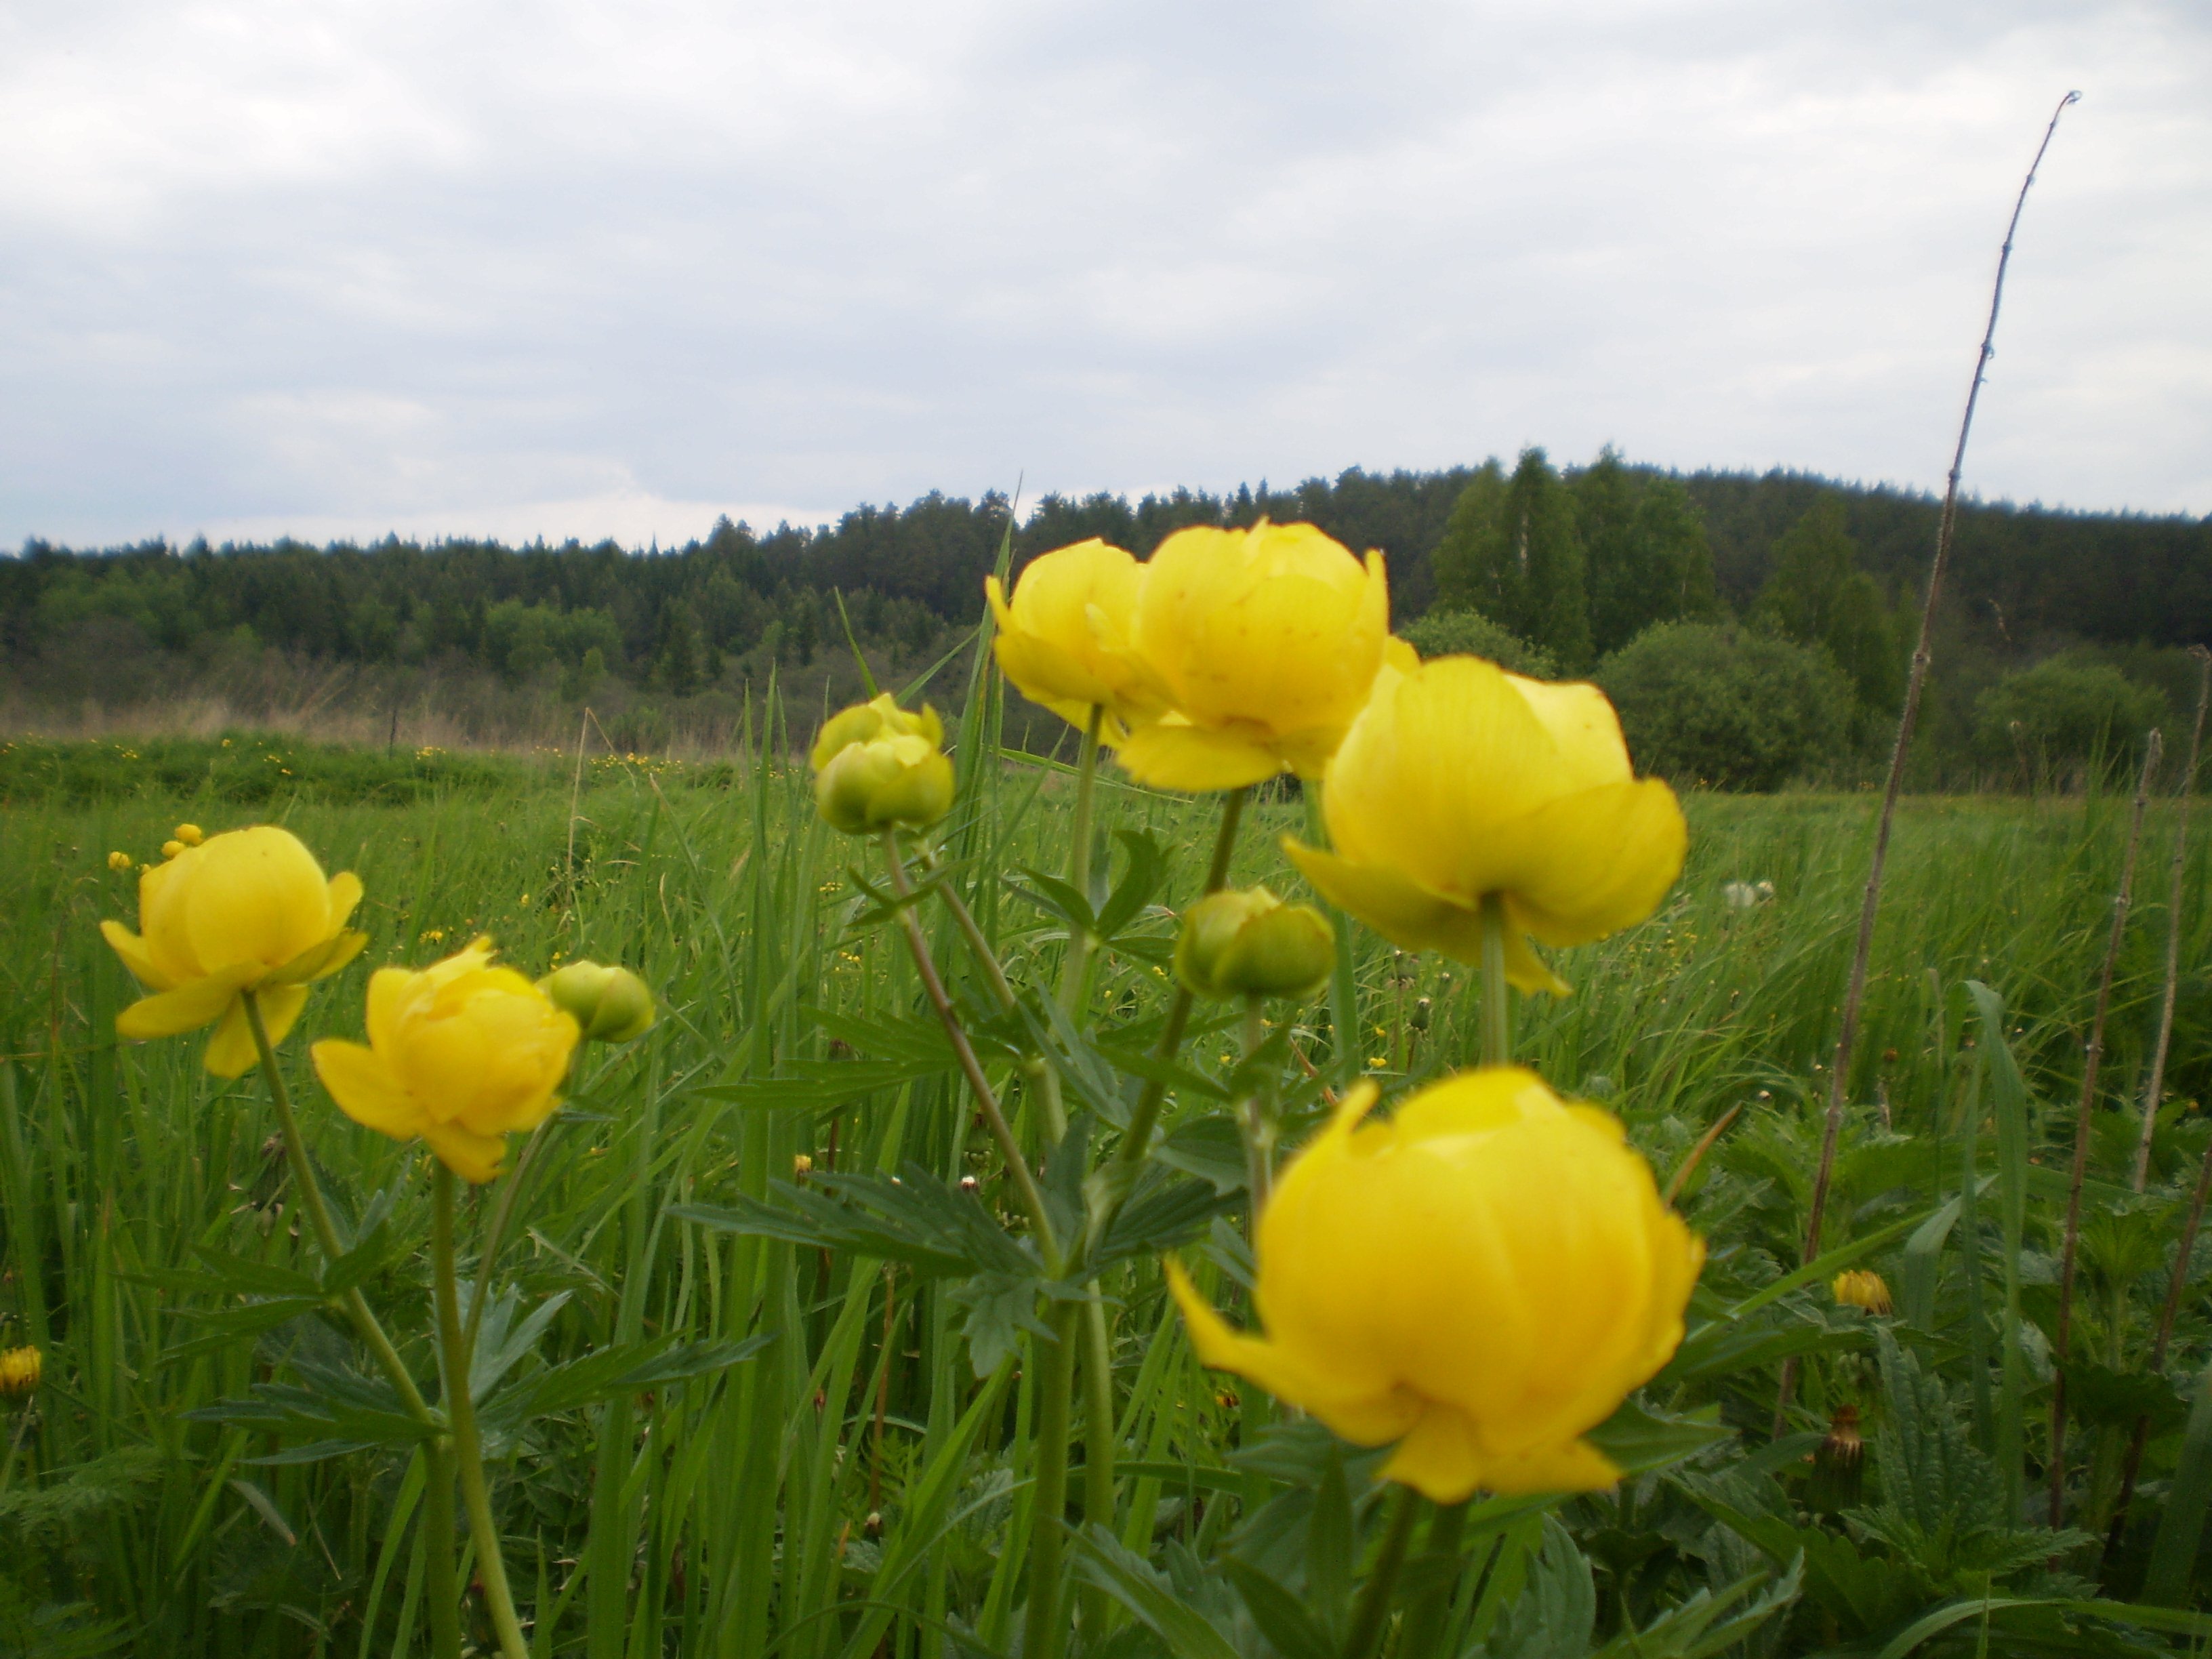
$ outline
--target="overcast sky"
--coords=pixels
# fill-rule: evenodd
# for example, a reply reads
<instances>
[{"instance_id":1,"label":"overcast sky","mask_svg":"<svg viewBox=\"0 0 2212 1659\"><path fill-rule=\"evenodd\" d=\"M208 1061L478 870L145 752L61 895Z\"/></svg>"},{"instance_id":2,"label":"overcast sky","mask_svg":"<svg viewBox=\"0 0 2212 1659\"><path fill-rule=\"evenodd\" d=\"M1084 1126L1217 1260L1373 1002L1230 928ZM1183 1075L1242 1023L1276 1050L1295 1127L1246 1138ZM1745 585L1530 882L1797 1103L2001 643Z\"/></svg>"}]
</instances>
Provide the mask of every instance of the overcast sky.
<instances>
[{"instance_id":1,"label":"overcast sky","mask_svg":"<svg viewBox=\"0 0 2212 1659\"><path fill-rule=\"evenodd\" d=\"M2212 497L2212 6L2020 0L1773 4L1771 0L1103 3L415 0L0 2L0 541L447 533L684 540L726 511L763 526L925 492L1132 490L1468 462L1535 442L1574 460L1611 441L1638 461L1822 472L1940 489L2006 215L2053 104L2079 87L2025 216L1967 483L1987 497L2203 514Z\"/></svg>"}]
</instances>

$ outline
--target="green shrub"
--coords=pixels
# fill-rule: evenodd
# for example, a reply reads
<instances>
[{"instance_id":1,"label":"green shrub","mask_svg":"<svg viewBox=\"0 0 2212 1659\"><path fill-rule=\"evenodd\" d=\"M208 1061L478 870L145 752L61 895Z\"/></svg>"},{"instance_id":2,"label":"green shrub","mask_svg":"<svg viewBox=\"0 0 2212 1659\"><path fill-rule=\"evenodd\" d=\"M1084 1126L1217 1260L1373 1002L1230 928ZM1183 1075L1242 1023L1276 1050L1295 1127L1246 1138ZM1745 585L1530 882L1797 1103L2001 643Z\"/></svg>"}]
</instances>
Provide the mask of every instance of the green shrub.
<instances>
[{"instance_id":1,"label":"green shrub","mask_svg":"<svg viewBox=\"0 0 2212 1659\"><path fill-rule=\"evenodd\" d=\"M2110 664L2061 655L2010 675L1980 695L1975 704L1975 747L1984 761L2017 763L2030 780L2078 773L2086 768L2124 769L2139 763L2146 732L2168 717L2168 703L2160 690L2136 683Z\"/></svg>"},{"instance_id":2,"label":"green shrub","mask_svg":"<svg viewBox=\"0 0 2212 1659\"><path fill-rule=\"evenodd\" d=\"M1637 767L1680 784L1753 791L1771 790L1837 755L1844 746L1852 701L1850 687L1826 651L1734 626L1688 623L1656 624L1604 660L1595 678L1616 705Z\"/></svg>"},{"instance_id":3,"label":"green shrub","mask_svg":"<svg viewBox=\"0 0 2212 1659\"><path fill-rule=\"evenodd\" d=\"M1536 678L1547 679L1558 678L1558 664L1550 652L1521 638L1501 625L1470 609L1437 609L1402 626L1397 632L1425 659L1450 654L1469 654L1492 660L1510 672Z\"/></svg>"}]
</instances>

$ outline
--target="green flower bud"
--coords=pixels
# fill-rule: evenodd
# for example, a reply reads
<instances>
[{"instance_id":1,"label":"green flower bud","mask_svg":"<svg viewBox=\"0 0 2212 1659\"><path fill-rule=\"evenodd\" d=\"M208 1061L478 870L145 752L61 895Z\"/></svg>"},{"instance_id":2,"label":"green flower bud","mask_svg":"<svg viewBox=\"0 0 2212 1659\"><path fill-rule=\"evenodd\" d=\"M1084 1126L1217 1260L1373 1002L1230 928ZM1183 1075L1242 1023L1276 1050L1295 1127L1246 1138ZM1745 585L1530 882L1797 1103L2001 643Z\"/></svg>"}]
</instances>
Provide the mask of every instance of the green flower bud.
<instances>
[{"instance_id":1,"label":"green flower bud","mask_svg":"<svg viewBox=\"0 0 2212 1659\"><path fill-rule=\"evenodd\" d=\"M644 1034L655 1023L656 1009L652 994L640 977L624 967L579 960L565 966L538 982L552 1003L576 1019L583 1038L616 1043L628 1042Z\"/></svg>"},{"instance_id":2,"label":"green flower bud","mask_svg":"<svg viewBox=\"0 0 2212 1659\"><path fill-rule=\"evenodd\" d=\"M953 802L954 775L950 761L941 753L942 726L933 710L926 707L918 715L900 709L887 692L868 703L846 709L825 724L813 750L817 805L825 822L851 835L873 833L895 825L921 829L942 817Z\"/></svg>"},{"instance_id":3,"label":"green flower bud","mask_svg":"<svg viewBox=\"0 0 2212 1659\"><path fill-rule=\"evenodd\" d=\"M1206 997L1276 996L1304 999L1326 981L1334 963L1334 933L1328 920L1310 906L1286 904L1264 887L1212 893L1187 910L1173 959L1178 979L1195 994Z\"/></svg>"}]
</instances>

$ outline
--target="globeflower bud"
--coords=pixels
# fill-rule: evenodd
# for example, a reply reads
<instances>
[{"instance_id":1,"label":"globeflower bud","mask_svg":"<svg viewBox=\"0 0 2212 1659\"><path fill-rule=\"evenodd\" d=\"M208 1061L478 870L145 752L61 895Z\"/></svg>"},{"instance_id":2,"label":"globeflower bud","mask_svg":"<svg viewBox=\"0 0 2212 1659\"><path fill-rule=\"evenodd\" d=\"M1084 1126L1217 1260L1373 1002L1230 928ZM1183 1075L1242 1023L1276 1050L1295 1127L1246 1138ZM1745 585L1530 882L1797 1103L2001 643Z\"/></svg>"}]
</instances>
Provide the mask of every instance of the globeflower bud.
<instances>
[{"instance_id":1,"label":"globeflower bud","mask_svg":"<svg viewBox=\"0 0 2212 1659\"><path fill-rule=\"evenodd\" d=\"M652 994L641 978L625 967L579 960L567 965L538 982L555 1005L576 1019L583 1039L623 1044L642 1036L655 1022L657 1012Z\"/></svg>"},{"instance_id":2,"label":"globeflower bud","mask_svg":"<svg viewBox=\"0 0 2212 1659\"><path fill-rule=\"evenodd\" d=\"M37 1389L42 1379L42 1352L36 1346L27 1346L0 1352L0 1396L16 1398L27 1396Z\"/></svg>"},{"instance_id":3,"label":"globeflower bud","mask_svg":"<svg viewBox=\"0 0 2212 1659\"><path fill-rule=\"evenodd\" d=\"M196 847L201 844L204 838L204 830L195 823L186 823L177 825L173 832L175 839L186 847Z\"/></svg>"},{"instance_id":4,"label":"globeflower bud","mask_svg":"<svg viewBox=\"0 0 2212 1659\"><path fill-rule=\"evenodd\" d=\"M1893 1302L1889 1287L1880 1274L1871 1270L1844 1270L1832 1283L1832 1291L1838 1305L1858 1307L1870 1315L1886 1316L1892 1312Z\"/></svg>"},{"instance_id":5,"label":"globeflower bud","mask_svg":"<svg viewBox=\"0 0 2212 1659\"><path fill-rule=\"evenodd\" d=\"M118 850L110 852L106 860L107 867L113 872L128 872L132 867L133 860L128 853Z\"/></svg>"},{"instance_id":6,"label":"globeflower bud","mask_svg":"<svg viewBox=\"0 0 2212 1659\"><path fill-rule=\"evenodd\" d=\"M1263 885L1250 890L1218 891L1203 897L1186 912L1173 958L1177 978L1194 994L1203 997L1279 996L1301 999L1312 994L1327 978L1334 963L1334 932L1322 915L1309 906L1286 904Z\"/></svg>"},{"instance_id":7,"label":"globeflower bud","mask_svg":"<svg viewBox=\"0 0 2212 1659\"><path fill-rule=\"evenodd\" d=\"M817 806L826 822L847 834L869 834L896 826L921 829L942 817L953 802L954 776L950 760L941 752L942 725L933 709L926 707L917 714L901 709L887 692L870 702L846 709L825 724L813 750Z\"/></svg>"},{"instance_id":8,"label":"globeflower bud","mask_svg":"<svg viewBox=\"0 0 2212 1659\"><path fill-rule=\"evenodd\" d=\"M1683 1337L1685 1308L1703 1259L1702 1244L1662 1200L1649 1166L1626 1145L1620 1121L1592 1107L1565 1104L1531 1071L1492 1066L1462 1073L1413 1094L1385 1124L1362 1123L1378 1096L1371 1083L1348 1092L1328 1126L1288 1164L1257 1224L1254 1302L1265 1336L1229 1328L1171 1259L1168 1275L1201 1363L1245 1376L1360 1445L1398 1444L1383 1472L1438 1503L1457 1503L1479 1488L1505 1495L1590 1490L1613 1485L1620 1471L1583 1437L1666 1364Z\"/></svg>"},{"instance_id":9,"label":"globeflower bud","mask_svg":"<svg viewBox=\"0 0 2212 1659\"><path fill-rule=\"evenodd\" d=\"M164 842L161 849L165 859L174 859L186 849L186 843L179 839L171 839Z\"/></svg>"}]
</instances>

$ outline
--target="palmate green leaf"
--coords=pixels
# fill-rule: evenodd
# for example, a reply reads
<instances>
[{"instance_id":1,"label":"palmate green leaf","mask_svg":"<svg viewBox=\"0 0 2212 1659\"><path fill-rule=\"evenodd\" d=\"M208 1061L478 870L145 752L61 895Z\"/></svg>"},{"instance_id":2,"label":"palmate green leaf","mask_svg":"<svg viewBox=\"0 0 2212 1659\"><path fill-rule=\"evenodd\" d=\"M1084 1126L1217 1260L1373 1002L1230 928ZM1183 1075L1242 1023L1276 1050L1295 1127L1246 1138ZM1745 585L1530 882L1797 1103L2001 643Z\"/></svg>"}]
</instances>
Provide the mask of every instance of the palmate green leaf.
<instances>
[{"instance_id":1,"label":"palmate green leaf","mask_svg":"<svg viewBox=\"0 0 2212 1659\"><path fill-rule=\"evenodd\" d=\"M479 1417L487 1430L506 1435L532 1419L559 1413L619 1396L645 1393L714 1374L751 1358L773 1340L773 1334L757 1334L739 1342L683 1343L666 1337L613 1346L547 1369L493 1395Z\"/></svg>"},{"instance_id":2,"label":"palmate green leaf","mask_svg":"<svg viewBox=\"0 0 2212 1659\"><path fill-rule=\"evenodd\" d=\"M1339 1659L1340 1648L1311 1614L1298 1597L1260 1568L1234 1554L1221 1557L1220 1570L1236 1589L1255 1626L1284 1659Z\"/></svg>"},{"instance_id":3,"label":"palmate green leaf","mask_svg":"<svg viewBox=\"0 0 2212 1659\"><path fill-rule=\"evenodd\" d=\"M1165 883L1169 862L1157 838L1149 831L1115 830L1115 838L1122 845L1127 857L1123 875L1098 909L1095 929L1104 944L1115 945L1123 930L1151 904Z\"/></svg>"},{"instance_id":4,"label":"palmate green leaf","mask_svg":"<svg viewBox=\"0 0 2212 1659\"><path fill-rule=\"evenodd\" d=\"M1908 1567L1864 1553L1849 1539L1814 1526L1799 1526L1780 1516L1753 1513L1729 1502L1714 1483L1694 1480L1680 1481L1680 1489L1712 1517L1766 1554L1778 1567L1802 1562L1804 1593L1833 1617L1847 1635L1865 1638L1890 1629L1923 1601L1920 1583Z\"/></svg>"},{"instance_id":5,"label":"palmate green leaf","mask_svg":"<svg viewBox=\"0 0 2212 1659\"><path fill-rule=\"evenodd\" d=\"M1076 889L1064 880L1025 866L1021 872L1028 884L1010 877L1002 878L1006 890L1063 921L1072 932L1097 936L1100 926L1090 903Z\"/></svg>"},{"instance_id":6,"label":"palmate green leaf","mask_svg":"<svg viewBox=\"0 0 2212 1659\"><path fill-rule=\"evenodd\" d=\"M1226 1195L1243 1192L1249 1178L1249 1164L1241 1136L1233 1120L1224 1115L1207 1115L1191 1118L1176 1128L1152 1152L1153 1161L1206 1181L1218 1194Z\"/></svg>"},{"instance_id":7,"label":"palmate green leaf","mask_svg":"<svg viewBox=\"0 0 2212 1659\"><path fill-rule=\"evenodd\" d=\"M898 1261L926 1277L960 1276L986 1271L1023 1276L1038 1271L1037 1259L1025 1247L1009 1237L975 1194L953 1190L921 1166L908 1164L900 1177L820 1172L805 1187L771 1181L769 1202L739 1195L727 1204L672 1206L670 1214L710 1228Z\"/></svg>"},{"instance_id":8,"label":"palmate green leaf","mask_svg":"<svg viewBox=\"0 0 2212 1659\"><path fill-rule=\"evenodd\" d=\"M1242 1659L1228 1635L1177 1592L1176 1586L1095 1522L1073 1534L1073 1564L1079 1574L1104 1590L1163 1641L1176 1659Z\"/></svg>"},{"instance_id":9,"label":"palmate green leaf","mask_svg":"<svg viewBox=\"0 0 2212 1659\"><path fill-rule=\"evenodd\" d=\"M1718 1406L1707 1407L1680 1417L1664 1417L1653 1413L1632 1397L1625 1401L1606 1421L1588 1432L1585 1437L1626 1474L1647 1473L1682 1462L1734 1437L1735 1431L1718 1421Z\"/></svg>"},{"instance_id":10,"label":"palmate green leaf","mask_svg":"<svg viewBox=\"0 0 2212 1659\"><path fill-rule=\"evenodd\" d=\"M566 1290L552 1295L519 1322L514 1317L521 1294L519 1287L511 1286L486 1302L471 1358L470 1378L471 1399L481 1401L520 1360L532 1352L540 1337L574 1293Z\"/></svg>"},{"instance_id":11,"label":"palmate green leaf","mask_svg":"<svg viewBox=\"0 0 2212 1659\"><path fill-rule=\"evenodd\" d=\"M1093 1255L1077 1270L1086 1278L1122 1261L1158 1256L1194 1240L1211 1221L1238 1206L1235 1193L1224 1194L1208 1180L1166 1182L1147 1181L1114 1217Z\"/></svg>"},{"instance_id":12,"label":"palmate green leaf","mask_svg":"<svg viewBox=\"0 0 2212 1659\"><path fill-rule=\"evenodd\" d=\"M1625 1631L1598 1650L1593 1659L1707 1659L1743 1642L1763 1625L1796 1603L1803 1589L1803 1562L1801 1557L1778 1576L1765 1573L1752 1574L1717 1594L1702 1589L1680 1605L1663 1613L1639 1631Z\"/></svg>"},{"instance_id":13,"label":"palmate green leaf","mask_svg":"<svg viewBox=\"0 0 2212 1659\"><path fill-rule=\"evenodd\" d=\"M1019 1334L1025 1332L1048 1342L1055 1340L1049 1327L1036 1315L1039 1297L1079 1302L1087 1294L1079 1285L1049 1280L1036 1273L1011 1273L987 1271L972 1275L951 1287L945 1294L964 1311L959 1329L969 1346L972 1367L978 1380L988 1377L1019 1350Z\"/></svg>"},{"instance_id":14,"label":"palmate green leaf","mask_svg":"<svg viewBox=\"0 0 2212 1659\"><path fill-rule=\"evenodd\" d=\"M1566 1528L1554 1516L1544 1517L1542 1547L1528 1565L1527 1580L1519 1599L1505 1610L1481 1650L1490 1659L1586 1659L1596 1616L1596 1592L1591 1569Z\"/></svg>"},{"instance_id":15,"label":"palmate green leaf","mask_svg":"<svg viewBox=\"0 0 2212 1659\"><path fill-rule=\"evenodd\" d=\"M167 1367L210 1353L225 1352L301 1317L323 1313L328 1304L319 1296L252 1299L239 1306L216 1310L186 1309L169 1310L187 1322L198 1334L191 1338L163 1349L160 1363Z\"/></svg>"}]
</instances>

